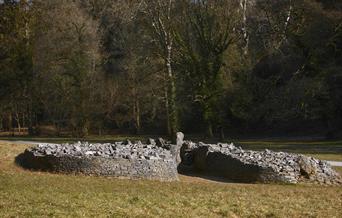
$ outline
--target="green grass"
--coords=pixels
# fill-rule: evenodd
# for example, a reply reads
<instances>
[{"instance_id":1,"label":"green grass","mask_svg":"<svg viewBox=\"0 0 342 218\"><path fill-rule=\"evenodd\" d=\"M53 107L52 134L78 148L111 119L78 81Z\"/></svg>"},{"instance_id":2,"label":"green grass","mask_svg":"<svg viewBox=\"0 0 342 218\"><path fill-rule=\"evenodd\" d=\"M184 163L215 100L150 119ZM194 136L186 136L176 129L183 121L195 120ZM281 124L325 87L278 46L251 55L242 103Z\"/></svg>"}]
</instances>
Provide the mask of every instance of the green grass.
<instances>
[{"instance_id":1,"label":"green grass","mask_svg":"<svg viewBox=\"0 0 342 218\"><path fill-rule=\"evenodd\" d=\"M116 217L340 217L342 209L342 187L329 187L314 185L239 184L211 182L203 179L181 176L181 182L166 183L151 181L142 181L122 180L111 178L53 174L40 172L32 172L23 170L14 164L14 158L28 146L22 145L14 145L10 143L0 143L0 217Z\"/></svg>"},{"instance_id":2,"label":"green grass","mask_svg":"<svg viewBox=\"0 0 342 218\"><path fill-rule=\"evenodd\" d=\"M315 158L317 158L322 160L335 161L341 161L342 163L342 154L318 154L306 153L304 154Z\"/></svg>"}]
</instances>

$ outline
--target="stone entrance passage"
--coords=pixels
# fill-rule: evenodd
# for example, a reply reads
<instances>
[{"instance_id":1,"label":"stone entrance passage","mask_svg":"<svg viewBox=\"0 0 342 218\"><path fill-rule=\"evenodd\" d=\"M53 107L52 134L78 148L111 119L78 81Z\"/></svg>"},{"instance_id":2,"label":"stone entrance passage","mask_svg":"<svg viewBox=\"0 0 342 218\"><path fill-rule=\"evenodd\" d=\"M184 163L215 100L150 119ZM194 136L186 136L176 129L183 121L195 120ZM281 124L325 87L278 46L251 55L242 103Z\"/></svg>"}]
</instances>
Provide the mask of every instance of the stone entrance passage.
<instances>
[{"instance_id":1,"label":"stone entrance passage","mask_svg":"<svg viewBox=\"0 0 342 218\"><path fill-rule=\"evenodd\" d=\"M269 150L259 151L244 150L231 144L226 144L222 143L214 144L196 143L189 141L185 141L182 147L181 151L182 162L183 166L208 174L225 177L230 180L249 183L254 182L269 183L273 182L278 183L305 183L334 184L342 184L341 176L325 161L320 160L302 155L283 152L274 152Z\"/></svg>"}]
</instances>

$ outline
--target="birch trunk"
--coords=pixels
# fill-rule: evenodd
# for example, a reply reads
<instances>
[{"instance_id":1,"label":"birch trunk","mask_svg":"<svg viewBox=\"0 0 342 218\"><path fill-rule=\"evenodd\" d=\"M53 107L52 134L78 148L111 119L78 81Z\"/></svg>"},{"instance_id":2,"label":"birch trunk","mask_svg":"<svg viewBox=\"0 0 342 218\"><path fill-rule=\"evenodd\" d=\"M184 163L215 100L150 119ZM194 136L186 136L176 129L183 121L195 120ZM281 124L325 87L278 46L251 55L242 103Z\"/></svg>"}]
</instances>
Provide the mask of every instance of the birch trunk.
<instances>
[{"instance_id":1,"label":"birch trunk","mask_svg":"<svg viewBox=\"0 0 342 218\"><path fill-rule=\"evenodd\" d=\"M170 130L169 134L172 136L174 136L176 134L177 130L177 117L176 98L176 92L175 79L173 74L172 63L172 40L167 47L167 58L166 62L168 74L169 91L170 95L169 104L169 110Z\"/></svg>"},{"instance_id":2,"label":"birch trunk","mask_svg":"<svg viewBox=\"0 0 342 218\"><path fill-rule=\"evenodd\" d=\"M168 135L171 135L171 122L170 118L169 105L169 98L168 91L168 87L166 84L165 89L165 105L167 120L166 118L167 124L167 131Z\"/></svg>"},{"instance_id":3,"label":"birch trunk","mask_svg":"<svg viewBox=\"0 0 342 218\"><path fill-rule=\"evenodd\" d=\"M21 132L20 116L19 115L16 111L15 116L15 120L16 120L19 133Z\"/></svg>"},{"instance_id":4,"label":"birch trunk","mask_svg":"<svg viewBox=\"0 0 342 218\"><path fill-rule=\"evenodd\" d=\"M246 55L248 54L249 42L249 37L247 27L247 9L248 5L247 1L249 0L240 0L240 6L242 13L242 25L243 23L242 29L244 41L245 42L244 49L244 55Z\"/></svg>"},{"instance_id":5,"label":"birch trunk","mask_svg":"<svg viewBox=\"0 0 342 218\"><path fill-rule=\"evenodd\" d=\"M140 104L138 94L136 88L132 89L134 90L133 95L134 95L133 110L134 124L136 133L139 134L141 131L141 121L140 108Z\"/></svg>"},{"instance_id":6,"label":"birch trunk","mask_svg":"<svg viewBox=\"0 0 342 218\"><path fill-rule=\"evenodd\" d=\"M168 134L173 137L178 130L178 120L176 100L176 90L175 77L172 66L173 45L172 26L171 27L172 19L171 14L172 8L174 1L170 0L168 2L156 1L149 1L149 5L153 8L149 11L151 16L152 21L152 25L154 29L156 38L160 45L161 54L163 59L164 59L165 65L166 76L165 80L166 84L165 93L165 101L167 120L167 124Z\"/></svg>"},{"instance_id":7,"label":"birch trunk","mask_svg":"<svg viewBox=\"0 0 342 218\"><path fill-rule=\"evenodd\" d=\"M282 36L278 45L278 49L282 44L287 38L286 34L287 32L288 27L292 16L293 7L292 2L292 0L289 0L289 7L286 18L284 25L284 32L283 30Z\"/></svg>"}]
</instances>

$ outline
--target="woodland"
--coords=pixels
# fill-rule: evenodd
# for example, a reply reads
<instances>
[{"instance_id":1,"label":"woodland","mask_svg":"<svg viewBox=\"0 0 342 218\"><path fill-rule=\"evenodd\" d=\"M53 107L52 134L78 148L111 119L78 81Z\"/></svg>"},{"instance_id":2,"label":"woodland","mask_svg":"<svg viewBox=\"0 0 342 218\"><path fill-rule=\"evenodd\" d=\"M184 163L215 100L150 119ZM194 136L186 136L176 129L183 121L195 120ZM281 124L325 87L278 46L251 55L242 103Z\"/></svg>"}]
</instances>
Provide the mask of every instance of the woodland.
<instances>
[{"instance_id":1,"label":"woodland","mask_svg":"<svg viewBox=\"0 0 342 218\"><path fill-rule=\"evenodd\" d=\"M0 4L0 132L25 131L30 135L43 134L43 129L48 126L54 129L56 135L71 135L77 137L84 137L91 134L151 134L172 135L178 131L194 134L222 137L236 135L250 136L259 135L318 135L330 138L342 137L342 2L338 0L16 0L2 0Z\"/></svg>"}]
</instances>

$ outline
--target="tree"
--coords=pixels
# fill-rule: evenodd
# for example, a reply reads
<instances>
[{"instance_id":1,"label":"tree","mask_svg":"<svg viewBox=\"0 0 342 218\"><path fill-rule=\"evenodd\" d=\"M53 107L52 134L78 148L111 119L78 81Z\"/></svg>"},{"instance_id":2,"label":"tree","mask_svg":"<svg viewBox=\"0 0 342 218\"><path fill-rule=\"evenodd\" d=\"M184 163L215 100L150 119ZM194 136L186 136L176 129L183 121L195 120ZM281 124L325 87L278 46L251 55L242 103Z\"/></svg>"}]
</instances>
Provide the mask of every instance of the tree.
<instances>
[{"instance_id":1,"label":"tree","mask_svg":"<svg viewBox=\"0 0 342 218\"><path fill-rule=\"evenodd\" d=\"M4 102L2 105L8 116L8 122L11 129L12 125L12 120L16 120L16 125L20 131L22 126L28 126L30 133L32 133L33 117L33 90L32 81L34 76L33 72L32 51L33 34L31 30L34 23L34 9L30 5L28 1L4 1L0 6L0 26L1 30L0 37L0 93L0 100Z\"/></svg>"},{"instance_id":2,"label":"tree","mask_svg":"<svg viewBox=\"0 0 342 218\"><path fill-rule=\"evenodd\" d=\"M184 20L185 26L181 26L177 33L177 40L180 50L180 60L186 67L184 70L187 76L192 82L192 93L193 101L201 106L203 119L206 125L208 135L213 137L213 124L217 111L216 107L222 93L222 83L221 71L224 61L224 55L228 48L233 44L236 37L234 30L235 24L234 13L230 4L224 1L198 1L184 7Z\"/></svg>"},{"instance_id":3,"label":"tree","mask_svg":"<svg viewBox=\"0 0 342 218\"><path fill-rule=\"evenodd\" d=\"M90 127L90 119L92 102L90 100L92 91L96 85L94 83L99 72L97 65L97 61L99 57L99 39L97 33L97 25L85 12L81 10L77 2L61 1L49 1L47 2L41 2L40 8L41 8L37 33L37 40L35 46L35 63L36 71L39 72L40 81L45 81L40 90L42 90L42 100L46 110L58 129L62 126L66 124L70 126L75 136L86 136Z\"/></svg>"},{"instance_id":4,"label":"tree","mask_svg":"<svg viewBox=\"0 0 342 218\"><path fill-rule=\"evenodd\" d=\"M174 0L146 0L146 9L149 20L151 22L152 32L152 36L155 42L158 47L159 55L163 59L165 68L165 104L167 115L167 119L168 135L173 136L178 130L178 118L176 100L176 76L173 67L174 40L173 33L173 26L174 18L173 18L175 2Z\"/></svg>"}]
</instances>

